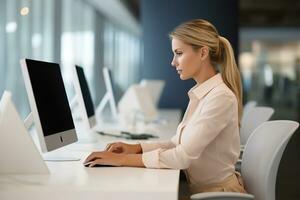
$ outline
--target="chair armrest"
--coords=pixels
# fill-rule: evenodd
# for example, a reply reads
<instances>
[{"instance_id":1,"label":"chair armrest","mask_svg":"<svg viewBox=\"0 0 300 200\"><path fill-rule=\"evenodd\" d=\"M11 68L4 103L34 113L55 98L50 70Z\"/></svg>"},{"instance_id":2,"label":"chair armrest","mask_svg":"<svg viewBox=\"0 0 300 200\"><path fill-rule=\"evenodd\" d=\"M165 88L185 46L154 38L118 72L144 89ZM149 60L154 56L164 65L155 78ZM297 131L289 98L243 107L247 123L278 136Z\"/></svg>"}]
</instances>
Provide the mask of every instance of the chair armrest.
<instances>
[{"instance_id":1,"label":"chair armrest","mask_svg":"<svg viewBox=\"0 0 300 200\"><path fill-rule=\"evenodd\" d=\"M208 200L250 200L254 199L254 196L250 194L241 193L229 192L205 192L203 193L199 193L192 195L191 194L191 199L194 200L205 200L203 199Z\"/></svg>"}]
</instances>

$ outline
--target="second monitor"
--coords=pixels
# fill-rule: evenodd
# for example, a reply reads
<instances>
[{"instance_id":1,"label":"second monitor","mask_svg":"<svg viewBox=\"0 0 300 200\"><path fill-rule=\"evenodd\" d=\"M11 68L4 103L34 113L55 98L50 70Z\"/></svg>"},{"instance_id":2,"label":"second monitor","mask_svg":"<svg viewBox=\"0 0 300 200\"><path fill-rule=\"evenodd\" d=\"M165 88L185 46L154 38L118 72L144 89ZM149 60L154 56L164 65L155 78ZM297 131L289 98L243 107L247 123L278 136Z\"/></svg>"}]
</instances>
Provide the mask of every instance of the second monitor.
<instances>
[{"instance_id":1,"label":"second monitor","mask_svg":"<svg viewBox=\"0 0 300 200\"><path fill-rule=\"evenodd\" d=\"M86 78L84 73L84 69L81 67L76 65L74 68L73 75L74 73L73 82L76 94L76 100L79 106L79 109L81 114L80 115L84 123L89 129L95 126L96 122L96 120L94 106L91 95Z\"/></svg>"},{"instance_id":2,"label":"second monitor","mask_svg":"<svg viewBox=\"0 0 300 200\"><path fill-rule=\"evenodd\" d=\"M84 123L85 127L92 131L99 132L106 130L114 131L115 132L119 132L120 128L118 122L114 120L114 123L101 123L97 124L96 115L93 102L91 96L91 95L83 68L79 66L74 66L73 77L74 86L76 94L75 97L78 104L79 109L80 113L80 117ZM103 114L101 112L106 104L109 102L112 113L116 120L118 114L115 103L112 85L108 69L104 67L103 73L105 80L106 89L106 93L102 100L100 104L101 110L96 113L99 114Z\"/></svg>"}]
</instances>

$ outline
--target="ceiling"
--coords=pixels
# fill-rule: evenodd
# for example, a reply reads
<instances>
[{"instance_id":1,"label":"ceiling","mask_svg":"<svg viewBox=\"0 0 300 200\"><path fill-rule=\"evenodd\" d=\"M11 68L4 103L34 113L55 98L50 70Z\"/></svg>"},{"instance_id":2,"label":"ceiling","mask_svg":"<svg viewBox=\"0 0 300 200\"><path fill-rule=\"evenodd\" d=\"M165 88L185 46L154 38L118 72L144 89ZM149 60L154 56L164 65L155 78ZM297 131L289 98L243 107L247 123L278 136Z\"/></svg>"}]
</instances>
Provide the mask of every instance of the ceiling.
<instances>
[{"instance_id":1,"label":"ceiling","mask_svg":"<svg viewBox=\"0 0 300 200\"><path fill-rule=\"evenodd\" d=\"M281 26L296 27L300 27L300 0L239 0L239 8L240 26L264 26L271 27L275 26L277 27Z\"/></svg>"},{"instance_id":2,"label":"ceiling","mask_svg":"<svg viewBox=\"0 0 300 200\"><path fill-rule=\"evenodd\" d=\"M239 0L239 8L240 26L247 27L300 27L300 0ZM139 22L140 19L140 0L121 0L124 4L130 11Z\"/></svg>"}]
</instances>

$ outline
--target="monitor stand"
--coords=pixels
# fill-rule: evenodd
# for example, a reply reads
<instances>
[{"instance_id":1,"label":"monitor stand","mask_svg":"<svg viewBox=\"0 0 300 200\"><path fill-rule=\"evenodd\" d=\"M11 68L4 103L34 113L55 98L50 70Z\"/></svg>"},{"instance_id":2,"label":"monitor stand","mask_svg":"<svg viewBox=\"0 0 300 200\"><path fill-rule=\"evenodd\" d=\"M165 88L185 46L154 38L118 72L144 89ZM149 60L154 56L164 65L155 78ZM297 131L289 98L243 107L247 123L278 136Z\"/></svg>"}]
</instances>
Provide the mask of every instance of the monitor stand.
<instances>
[{"instance_id":1,"label":"monitor stand","mask_svg":"<svg viewBox=\"0 0 300 200\"><path fill-rule=\"evenodd\" d=\"M114 105L114 100L112 94L110 92L106 92L104 96L99 104L99 105L96 109L96 116L101 116L107 103L111 104L110 105L111 112L112 116L114 119L118 119L118 114L115 106Z\"/></svg>"}]
</instances>

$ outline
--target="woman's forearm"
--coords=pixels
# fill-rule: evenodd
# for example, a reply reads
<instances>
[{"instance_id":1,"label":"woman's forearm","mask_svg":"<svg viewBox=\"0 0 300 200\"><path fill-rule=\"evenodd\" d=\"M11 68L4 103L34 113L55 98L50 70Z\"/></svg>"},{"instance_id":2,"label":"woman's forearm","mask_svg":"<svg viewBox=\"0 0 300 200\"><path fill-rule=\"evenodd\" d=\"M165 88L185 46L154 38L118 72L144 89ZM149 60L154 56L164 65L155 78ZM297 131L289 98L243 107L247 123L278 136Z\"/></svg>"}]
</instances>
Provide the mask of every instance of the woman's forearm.
<instances>
[{"instance_id":1,"label":"woman's forearm","mask_svg":"<svg viewBox=\"0 0 300 200\"><path fill-rule=\"evenodd\" d=\"M136 167L145 167L145 166L142 160L142 154L124 154L123 161L123 166Z\"/></svg>"}]
</instances>

